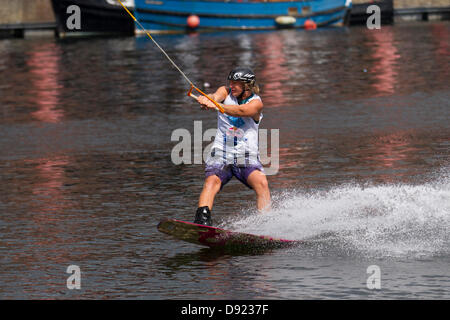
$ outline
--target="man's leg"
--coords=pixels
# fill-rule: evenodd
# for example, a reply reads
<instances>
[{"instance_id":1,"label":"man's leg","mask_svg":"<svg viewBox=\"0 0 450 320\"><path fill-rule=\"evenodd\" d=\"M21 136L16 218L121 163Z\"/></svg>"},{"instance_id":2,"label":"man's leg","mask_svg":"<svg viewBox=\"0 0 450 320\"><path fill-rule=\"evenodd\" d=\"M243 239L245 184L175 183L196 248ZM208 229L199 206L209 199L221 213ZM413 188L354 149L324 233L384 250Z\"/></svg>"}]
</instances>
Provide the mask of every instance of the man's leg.
<instances>
[{"instance_id":1,"label":"man's leg","mask_svg":"<svg viewBox=\"0 0 450 320\"><path fill-rule=\"evenodd\" d=\"M200 195L198 204L198 208L206 206L211 210L212 210L214 199L216 195L220 190L221 185L221 181L219 177L216 175L209 175L205 180L204 184L203 189Z\"/></svg>"},{"instance_id":2,"label":"man's leg","mask_svg":"<svg viewBox=\"0 0 450 320\"><path fill-rule=\"evenodd\" d=\"M219 191L221 186L221 182L220 178L216 175L209 175L205 180L204 186L200 196L198 206L195 217L194 223L210 226L212 225L211 212L215 196Z\"/></svg>"},{"instance_id":3,"label":"man's leg","mask_svg":"<svg viewBox=\"0 0 450 320\"><path fill-rule=\"evenodd\" d=\"M222 165L223 166L206 166L205 171L205 175L206 177L203 188L199 198L198 206L194 223L202 224L212 226L211 214L211 210L213 206L214 199L216 195L220 190L222 186L226 184L232 177L231 169L227 167Z\"/></svg>"},{"instance_id":4,"label":"man's leg","mask_svg":"<svg viewBox=\"0 0 450 320\"><path fill-rule=\"evenodd\" d=\"M271 206L271 200L269 188L267 179L264 173L258 170L253 170L250 174L247 179L247 183L255 190L257 198L257 206L258 210L262 212L262 211L269 210Z\"/></svg>"}]
</instances>

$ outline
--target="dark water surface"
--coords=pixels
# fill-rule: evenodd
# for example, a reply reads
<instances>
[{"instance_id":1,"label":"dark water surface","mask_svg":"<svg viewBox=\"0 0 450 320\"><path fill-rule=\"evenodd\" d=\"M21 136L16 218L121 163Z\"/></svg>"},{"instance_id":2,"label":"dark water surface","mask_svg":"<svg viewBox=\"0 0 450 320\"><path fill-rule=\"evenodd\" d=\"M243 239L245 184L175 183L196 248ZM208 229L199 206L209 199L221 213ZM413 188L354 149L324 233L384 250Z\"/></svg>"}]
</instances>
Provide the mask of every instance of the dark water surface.
<instances>
[{"instance_id":1,"label":"dark water surface","mask_svg":"<svg viewBox=\"0 0 450 320\"><path fill-rule=\"evenodd\" d=\"M312 239L312 245L257 254L229 255L173 240L155 229L163 216L192 221L203 182L203 165L194 163L195 152L191 154L191 164L174 165L171 154L177 142L170 139L176 129L185 129L194 136L194 121L201 121L202 133L216 125L216 113L201 110L185 95L189 86L147 38L80 39L59 41L45 38L0 41L0 298L90 298L299 299L450 298L450 229L450 115L449 56L450 26L448 22L395 25L375 32L362 28L244 33L240 32L155 37L199 88L207 81L213 89L223 84L231 66L246 64L255 68L265 106L262 129L279 129L279 172L268 177L274 201L273 211L263 216L255 213L254 194L234 180L217 196L213 213L215 223L225 228L292 239ZM66 285L68 265L78 265L81 270L81 290L69 290ZM371 264L380 267L381 289L369 290L366 284Z\"/></svg>"}]
</instances>

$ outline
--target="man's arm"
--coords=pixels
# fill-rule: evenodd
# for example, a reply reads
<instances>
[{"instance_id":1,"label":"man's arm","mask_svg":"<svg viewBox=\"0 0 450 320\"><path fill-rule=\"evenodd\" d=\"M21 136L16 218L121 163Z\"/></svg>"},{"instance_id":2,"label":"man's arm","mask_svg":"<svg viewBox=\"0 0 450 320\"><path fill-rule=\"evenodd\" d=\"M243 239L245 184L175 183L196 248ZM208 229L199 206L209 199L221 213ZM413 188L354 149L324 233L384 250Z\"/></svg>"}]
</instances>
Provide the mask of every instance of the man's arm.
<instances>
[{"instance_id":1,"label":"man's arm","mask_svg":"<svg viewBox=\"0 0 450 320\"><path fill-rule=\"evenodd\" d=\"M221 86L214 94L207 95L212 99L219 103L223 108L226 114L231 116L240 117L251 117L258 121L261 112L263 108L263 102L259 99L255 99L246 104L240 105L224 105L220 102L223 102L228 94L228 92L225 86ZM214 109L217 107L205 97L201 96L198 98L198 102L202 105L209 108Z\"/></svg>"},{"instance_id":2,"label":"man's arm","mask_svg":"<svg viewBox=\"0 0 450 320\"><path fill-rule=\"evenodd\" d=\"M228 92L225 86L221 86L223 87L218 88L215 93L209 94L208 93L206 97L200 94L197 98L198 103L200 104L202 109L209 109L207 108L215 109L217 108L214 103L211 102L207 97L208 97L218 103L223 102L228 94Z\"/></svg>"},{"instance_id":3,"label":"man's arm","mask_svg":"<svg viewBox=\"0 0 450 320\"><path fill-rule=\"evenodd\" d=\"M215 101L219 103L223 102L226 98L228 94L228 92L225 86L222 86L217 89L215 93L211 94L208 94L209 97Z\"/></svg>"},{"instance_id":4,"label":"man's arm","mask_svg":"<svg viewBox=\"0 0 450 320\"><path fill-rule=\"evenodd\" d=\"M259 120L259 116L263 108L263 104L261 100L259 99L255 99L243 105L226 105L220 104L224 110L226 114L231 116L238 117L251 117L257 121Z\"/></svg>"},{"instance_id":5,"label":"man's arm","mask_svg":"<svg viewBox=\"0 0 450 320\"><path fill-rule=\"evenodd\" d=\"M263 102L259 99L255 99L246 104L236 105L225 105L220 102L224 101L228 94L227 88L223 86L216 90L216 92L212 94L208 94L209 97L220 104L220 105L224 110L227 115L234 117L251 117L257 121L258 121L263 107ZM209 108L214 109L217 107L205 97L201 96L198 98L198 102L202 105Z\"/></svg>"}]
</instances>

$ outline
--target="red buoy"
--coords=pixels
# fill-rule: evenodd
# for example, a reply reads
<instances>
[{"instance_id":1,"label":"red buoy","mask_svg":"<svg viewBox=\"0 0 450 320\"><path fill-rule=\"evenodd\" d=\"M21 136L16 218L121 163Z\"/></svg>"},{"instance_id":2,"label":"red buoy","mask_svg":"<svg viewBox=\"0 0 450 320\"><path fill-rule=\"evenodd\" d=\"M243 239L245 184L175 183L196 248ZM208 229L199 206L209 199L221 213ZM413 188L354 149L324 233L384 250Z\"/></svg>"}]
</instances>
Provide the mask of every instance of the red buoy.
<instances>
[{"instance_id":1,"label":"red buoy","mask_svg":"<svg viewBox=\"0 0 450 320\"><path fill-rule=\"evenodd\" d=\"M317 25L313 20L309 19L307 19L304 24L304 28L307 30L312 30L317 29Z\"/></svg>"},{"instance_id":2,"label":"red buoy","mask_svg":"<svg viewBox=\"0 0 450 320\"><path fill-rule=\"evenodd\" d=\"M187 19L187 25L188 27L193 29L197 28L200 24L200 18L196 15L189 15Z\"/></svg>"}]
</instances>

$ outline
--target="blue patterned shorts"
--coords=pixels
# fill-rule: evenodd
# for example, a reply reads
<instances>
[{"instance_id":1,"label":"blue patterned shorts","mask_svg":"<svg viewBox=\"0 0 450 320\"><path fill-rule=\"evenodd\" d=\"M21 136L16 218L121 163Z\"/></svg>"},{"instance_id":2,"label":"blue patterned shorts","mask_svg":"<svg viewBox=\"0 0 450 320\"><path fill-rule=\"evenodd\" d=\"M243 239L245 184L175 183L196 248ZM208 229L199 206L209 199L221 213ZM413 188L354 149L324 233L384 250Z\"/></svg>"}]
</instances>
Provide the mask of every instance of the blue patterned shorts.
<instances>
[{"instance_id":1,"label":"blue patterned shorts","mask_svg":"<svg viewBox=\"0 0 450 320\"><path fill-rule=\"evenodd\" d=\"M253 189L247 182L249 176L254 170L258 170L264 172L263 166L259 163L260 164L255 164L243 166L239 166L232 164L226 164L220 165L216 164L210 165L206 165L205 172L205 176L206 178L212 175L218 176L221 181L221 190L224 185L230 181L233 176L234 176L240 181L248 187L248 188Z\"/></svg>"}]
</instances>

